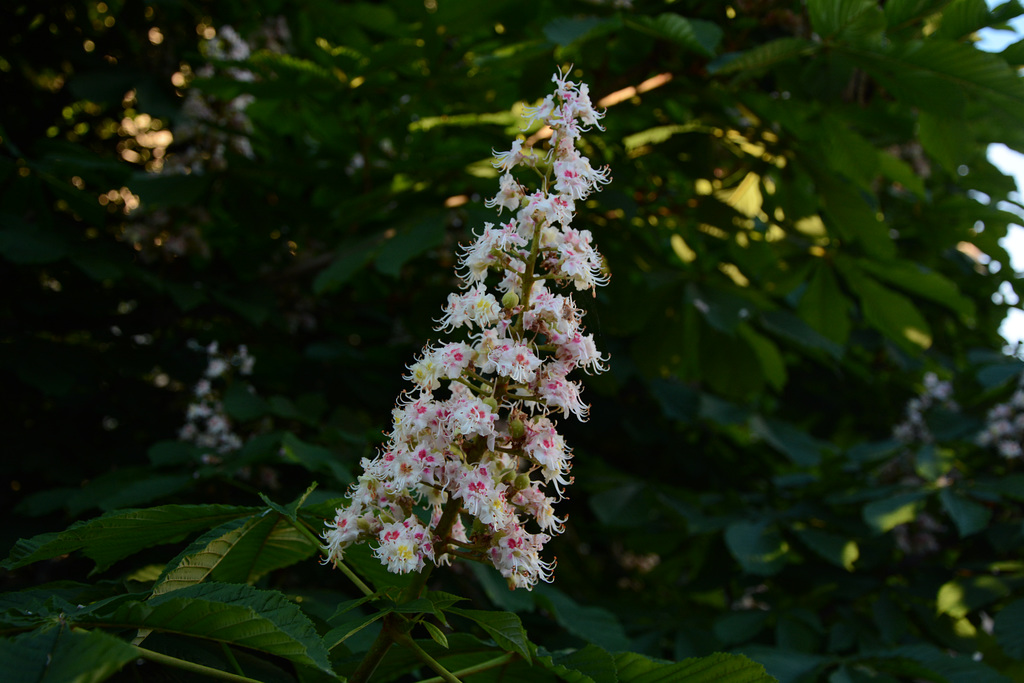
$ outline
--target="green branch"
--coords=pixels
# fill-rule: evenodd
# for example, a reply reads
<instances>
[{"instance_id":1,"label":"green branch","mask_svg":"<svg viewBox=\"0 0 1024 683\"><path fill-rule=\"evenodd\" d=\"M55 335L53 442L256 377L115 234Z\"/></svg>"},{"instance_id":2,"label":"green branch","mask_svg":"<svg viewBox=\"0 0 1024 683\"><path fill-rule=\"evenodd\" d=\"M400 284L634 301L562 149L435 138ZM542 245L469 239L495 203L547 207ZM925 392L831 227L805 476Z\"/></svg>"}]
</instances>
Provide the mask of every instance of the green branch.
<instances>
[{"instance_id":1,"label":"green branch","mask_svg":"<svg viewBox=\"0 0 1024 683\"><path fill-rule=\"evenodd\" d=\"M439 679L447 683L462 683L460 679L450 672L417 644L409 635L403 633L398 638L398 642L403 646L411 650L417 658L432 669L439 674Z\"/></svg>"},{"instance_id":2,"label":"green branch","mask_svg":"<svg viewBox=\"0 0 1024 683\"><path fill-rule=\"evenodd\" d=\"M338 560L335 564L353 583L364 595L369 596L375 595L375 592L368 586L342 561ZM307 537L318 548L322 547L321 541L305 523L297 519L291 519L293 526Z\"/></svg>"},{"instance_id":3,"label":"green branch","mask_svg":"<svg viewBox=\"0 0 1024 683\"><path fill-rule=\"evenodd\" d=\"M450 674L457 679L465 677L505 665L517 659L519 655L513 652L507 652L500 656L456 671ZM419 683L443 683L447 680L441 676L423 680Z\"/></svg>"}]
</instances>

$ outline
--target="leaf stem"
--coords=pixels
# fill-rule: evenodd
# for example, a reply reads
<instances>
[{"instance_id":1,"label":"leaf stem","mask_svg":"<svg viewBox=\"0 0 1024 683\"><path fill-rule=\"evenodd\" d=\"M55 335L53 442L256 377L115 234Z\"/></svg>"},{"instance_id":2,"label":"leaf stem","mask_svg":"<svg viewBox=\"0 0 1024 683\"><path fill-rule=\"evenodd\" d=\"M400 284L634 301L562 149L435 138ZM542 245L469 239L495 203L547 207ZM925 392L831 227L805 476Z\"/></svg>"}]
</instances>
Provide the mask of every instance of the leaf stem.
<instances>
[{"instance_id":1,"label":"leaf stem","mask_svg":"<svg viewBox=\"0 0 1024 683\"><path fill-rule=\"evenodd\" d=\"M502 666L513 661L519 657L518 653L511 652L507 652L495 658L452 672L452 676L459 678L466 677L478 673ZM440 676L423 680L419 683L442 683L447 680Z\"/></svg>"},{"instance_id":2,"label":"leaf stem","mask_svg":"<svg viewBox=\"0 0 1024 683\"><path fill-rule=\"evenodd\" d=\"M258 680L241 675L235 674L182 659L136 646L133 647L140 658L184 670L222 680L240 683L261 683Z\"/></svg>"},{"instance_id":3,"label":"leaf stem","mask_svg":"<svg viewBox=\"0 0 1024 683\"><path fill-rule=\"evenodd\" d=\"M339 560L336 565L353 583L364 595L371 596L376 593L360 579L344 562ZM295 528L303 534L318 548L322 547L321 540L302 520L295 519L290 520Z\"/></svg>"},{"instance_id":4,"label":"leaf stem","mask_svg":"<svg viewBox=\"0 0 1024 683\"><path fill-rule=\"evenodd\" d=\"M236 673L241 676L244 676L244 672L227 643L222 641L221 645L224 655L229 662Z\"/></svg>"},{"instance_id":5,"label":"leaf stem","mask_svg":"<svg viewBox=\"0 0 1024 683\"><path fill-rule=\"evenodd\" d=\"M369 596L375 595L375 592L360 579L344 562L339 560L336 565L353 583L364 595Z\"/></svg>"},{"instance_id":6,"label":"leaf stem","mask_svg":"<svg viewBox=\"0 0 1024 683\"><path fill-rule=\"evenodd\" d=\"M449 671L424 650L407 634L402 633L398 638L399 643L413 652L417 658L432 669L439 674L439 679L447 683L462 683L460 679Z\"/></svg>"}]
</instances>

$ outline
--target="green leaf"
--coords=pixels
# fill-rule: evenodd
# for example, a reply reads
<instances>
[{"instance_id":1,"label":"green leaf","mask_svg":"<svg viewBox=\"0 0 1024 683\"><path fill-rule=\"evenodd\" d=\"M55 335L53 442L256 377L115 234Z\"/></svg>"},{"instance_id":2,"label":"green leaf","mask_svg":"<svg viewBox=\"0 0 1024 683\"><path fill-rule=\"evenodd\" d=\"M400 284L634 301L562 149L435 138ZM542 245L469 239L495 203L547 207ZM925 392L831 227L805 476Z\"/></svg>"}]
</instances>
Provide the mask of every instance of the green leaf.
<instances>
[{"instance_id":1,"label":"green leaf","mask_svg":"<svg viewBox=\"0 0 1024 683\"><path fill-rule=\"evenodd\" d=\"M220 505L169 505L139 510L124 510L109 513L95 519L75 523L64 532L44 534L28 539L21 539L16 543L9 556L0 566L6 569L16 569L40 560L48 559L80 550L88 557L96 562L95 572L103 571L117 561L148 547L179 541L190 533L222 524L236 518L253 514L259 508Z\"/></svg>"},{"instance_id":2,"label":"green leaf","mask_svg":"<svg viewBox=\"0 0 1024 683\"><path fill-rule=\"evenodd\" d=\"M153 598L147 602L131 601L122 603L108 613L90 614L89 621L116 628L149 629L157 632L172 633L226 643L285 658L295 663L315 667L327 673L332 673L328 654L323 642L308 618L297 606L280 593L236 584L202 583L185 587Z\"/></svg>"},{"instance_id":3,"label":"green leaf","mask_svg":"<svg viewBox=\"0 0 1024 683\"><path fill-rule=\"evenodd\" d=\"M833 341L827 336L814 329L797 316L785 310L767 311L760 314L759 321L765 330L791 341L810 351L822 351L836 360L841 360L843 353L843 347ZM839 315L847 316L844 311L840 310Z\"/></svg>"},{"instance_id":4,"label":"green leaf","mask_svg":"<svg viewBox=\"0 0 1024 683\"><path fill-rule=\"evenodd\" d=\"M808 56L818 49L817 45L803 38L784 37L773 40L741 53L726 54L708 65L708 71L713 74L724 74L740 72L748 72L741 75L752 77L764 70L798 58Z\"/></svg>"},{"instance_id":5,"label":"green leaf","mask_svg":"<svg viewBox=\"0 0 1024 683\"><path fill-rule=\"evenodd\" d=\"M318 274L313 283L313 290L315 294L322 294L337 290L349 281L375 254L380 240L378 235L363 240L348 242L338 248L335 259L330 265Z\"/></svg>"},{"instance_id":6,"label":"green leaf","mask_svg":"<svg viewBox=\"0 0 1024 683\"><path fill-rule=\"evenodd\" d=\"M886 178L921 199L925 199L927 195L924 180L907 162L885 151L878 151L878 171Z\"/></svg>"},{"instance_id":7,"label":"green leaf","mask_svg":"<svg viewBox=\"0 0 1024 683\"><path fill-rule=\"evenodd\" d=\"M968 96L983 100L1007 116L1024 123L1024 83L1002 58L960 42L933 38L928 40L899 43L886 51L859 50L851 54L862 68L881 82L897 98L936 115L957 117L963 112Z\"/></svg>"},{"instance_id":8,"label":"green leaf","mask_svg":"<svg viewBox=\"0 0 1024 683\"><path fill-rule=\"evenodd\" d=\"M749 424L752 433L768 442L772 447L789 457L795 464L803 466L814 466L820 462L823 445L806 432L784 422L760 416L755 416L750 419Z\"/></svg>"},{"instance_id":9,"label":"green leaf","mask_svg":"<svg viewBox=\"0 0 1024 683\"><path fill-rule=\"evenodd\" d=\"M888 0L885 4L884 9L887 22L890 28L897 28L901 25L912 22L936 11L943 5L947 4L949 0Z\"/></svg>"},{"instance_id":10,"label":"green leaf","mask_svg":"<svg viewBox=\"0 0 1024 683\"><path fill-rule=\"evenodd\" d=\"M613 652L628 649L630 640L614 614L600 607L581 605L561 591L547 584L534 589L535 599L539 605L543 605L554 617L555 621L569 632L588 642Z\"/></svg>"},{"instance_id":11,"label":"green leaf","mask_svg":"<svg viewBox=\"0 0 1024 683\"><path fill-rule=\"evenodd\" d=\"M706 287L691 282L686 286L685 304L696 308L711 327L718 331L731 336L749 311L749 302L743 298L732 293L718 288Z\"/></svg>"},{"instance_id":12,"label":"green leaf","mask_svg":"<svg viewBox=\"0 0 1024 683\"><path fill-rule=\"evenodd\" d=\"M769 384L777 390L783 389L787 380L787 373L784 359L777 346L768 338L758 333L748 325L741 325L739 329L741 337L752 347L761 367L763 373Z\"/></svg>"},{"instance_id":13,"label":"green leaf","mask_svg":"<svg viewBox=\"0 0 1024 683\"><path fill-rule=\"evenodd\" d=\"M806 675L830 659L820 655L798 652L769 646L751 645L742 648L742 653L763 665L768 674L775 677L779 683L795 683L802 680L817 680Z\"/></svg>"},{"instance_id":14,"label":"green leaf","mask_svg":"<svg viewBox=\"0 0 1024 683\"><path fill-rule=\"evenodd\" d=\"M959 40L989 25L991 18L988 7L985 0L955 0L942 9L940 24L934 36L946 39Z\"/></svg>"},{"instance_id":15,"label":"green leaf","mask_svg":"<svg viewBox=\"0 0 1024 683\"><path fill-rule=\"evenodd\" d=\"M956 619L963 618L970 612L993 602L1010 594L1012 589L1000 579L993 576L980 575L966 578L958 578L948 582L941 586L936 596L936 608L938 614L947 614Z\"/></svg>"},{"instance_id":16,"label":"green leaf","mask_svg":"<svg viewBox=\"0 0 1024 683\"><path fill-rule=\"evenodd\" d=\"M1006 60L1009 65L1017 67L1024 65L1024 40L1022 40L1011 44L1004 49L999 55Z\"/></svg>"},{"instance_id":17,"label":"green leaf","mask_svg":"<svg viewBox=\"0 0 1024 683\"><path fill-rule=\"evenodd\" d=\"M719 615L714 621L712 628L715 637L724 645L730 646L749 641L759 634L764 628L770 616L768 610L751 609L749 610L735 610Z\"/></svg>"},{"instance_id":18,"label":"green leaf","mask_svg":"<svg viewBox=\"0 0 1024 683\"><path fill-rule=\"evenodd\" d=\"M968 297L961 293L956 283L941 274L909 261L881 261L861 258L856 261L861 270L870 273L876 277L909 292L938 303L966 317L973 317L976 311L974 302Z\"/></svg>"},{"instance_id":19,"label":"green leaf","mask_svg":"<svg viewBox=\"0 0 1024 683\"><path fill-rule=\"evenodd\" d=\"M953 449L937 447L933 442L920 447L915 455L914 462L915 470L918 475L929 481L935 481L949 472L955 463L955 453Z\"/></svg>"},{"instance_id":20,"label":"green leaf","mask_svg":"<svg viewBox=\"0 0 1024 683\"><path fill-rule=\"evenodd\" d=\"M985 506L947 488L943 488L938 494L943 508L953 520L962 539L986 529L992 516L992 510Z\"/></svg>"},{"instance_id":21,"label":"green leaf","mask_svg":"<svg viewBox=\"0 0 1024 683\"><path fill-rule=\"evenodd\" d=\"M810 528L795 528L794 532L800 541L818 555L829 562L848 571L854 571L854 564L859 557L859 549L855 541L846 538L842 536Z\"/></svg>"},{"instance_id":22,"label":"green leaf","mask_svg":"<svg viewBox=\"0 0 1024 683\"><path fill-rule=\"evenodd\" d=\"M426 219L414 225L398 230L396 234L385 241L379 251L375 264L378 271L393 277L399 277L403 265L415 257L430 249L439 245L443 242L445 234L445 223L442 216L435 214L430 214Z\"/></svg>"},{"instance_id":23,"label":"green leaf","mask_svg":"<svg viewBox=\"0 0 1024 683\"><path fill-rule=\"evenodd\" d=\"M562 680L572 683L617 683L615 660L606 650L589 643L584 648L566 653L557 653L550 656L535 658L535 662L554 673Z\"/></svg>"},{"instance_id":24,"label":"green leaf","mask_svg":"<svg viewBox=\"0 0 1024 683\"><path fill-rule=\"evenodd\" d=\"M626 26L676 43L686 48L707 56L713 56L724 32L717 24L699 19L688 19L674 13L663 13L655 17L632 17L625 20Z\"/></svg>"},{"instance_id":25,"label":"green leaf","mask_svg":"<svg viewBox=\"0 0 1024 683\"><path fill-rule=\"evenodd\" d=\"M139 196L141 204L145 206L147 210L160 207L181 207L195 204L206 192L211 181L210 176L201 173L188 175L167 173L161 174L139 172L131 178L128 185L132 192Z\"/></svg>"},{"instance_id":26,"label":"green leaf","mask_svg":"<svg viewBox=\"0 0 1024 683\"><path fill-rule=\"evenodd\" d=\"M508 612L500 612L477 610L468 610L457 608L450 608L449 612L466 618L476 623L492 638L498 646L507 651L519 653L528 663L531 659L530 646L526 633L518 616Z\"/></svg>"},{"instance_id":27,"label":"green leaf","mask_svg":"<svg viewBox=\"0 0 1024 683\"><path fill-rule=\"evenodd\" d=\"M820 258L798 304L798 314L812 328L838 346L840 355L849 336L851 325L850 314L851 302L843 293L831 266L826 260Z\"/></svg>"},{"instance_id":28,"label":"green leaf","mask_svg":"<svg viewBox=\"0 0 1024 683\"><path fill-rule=\"evenodd\" d=\"M775 526L767 522L752 522L740 521L729 525L725 533L725 542L730 552L747 573L765 576L770 576L779 572L786 564L789 547Z\"/></svg>"},{"instance_id":29,"label":"green leaf","mask_svg":"<svg viewBox=\"0 0 1024 683\"><path fill-rule=\"evenodd\" d=\"M845 261L836 261L841 266L840 270L850 287L860 299L862 311L867 321L887 337L895 342L907 352L916 353L931 346L932 338L930 327L922 315L908 298L885 287Z\"/></svg>"},{"instance_id":30,"label":"green leaf","mask_svg":"<svg viewBox=\"0 0 1024 683\"><path fill-rule=\"evenodd\" d=\"M811 22L812 30L820 36L826 38L839 33L843 28L856 21L858 17L877 4L871 0L808 0L807 9Z\"/></svg>"},{"instance_id":31,"label":"green leaf","mask_svg":"<svg viewBox=\"0 0 1024 683\"><path fill-rule=\"evenodd\" d=\"M650 382L649 387L652 395L657 401L666 417L685 423L690 423L697 416L700 396L698 392L680 381L671 379L655 379Z\"/></svg>"},{"instance_id":32,"label":"green leaf","mask_svg":"<svg viewBox=\"0 0 1024 683\"><path fill-rule=\"evenodd\" d=\"M341 463L341 455L329 449L302 441L292 433L288 431L282 439L282 447L285 457L291 461L299 463L312 472L322 472L330 474L341 484L349 484L356 481L349 469Z\"/></svg>"},{"instance_id":33,"label":"green leaf","mask_svg":"<svg viewBox=\"0 0 1024 683\"><path fill-rule=\"evenodd\" d=\"M530 593L520 590L509 590L507 582L493 566L472 562L468 564L470 570L492 604L502 610L514 612L532 611L535 606L533 597Z\"/></svg>"},{"instance_id":34,"label":"green leaf","mask_svg":"<svg viewBox=\"0 0 1024 683\"><path fill-rule=\"evenodd\" d=\"M328 650L332 650L340 644L361 631L365 628L393 611L390 607L367 615L359 615L345 621L325 634L323 638L325 646Z\"/></svg>"},{"instance_id":35,"label":"green leaf","mask_svg":"<svg viewBox=\"0 0 1024 683\"><path fill-rule=\"evenodd\" d=\"M862 519L877 533L884 533L899 525L914 521L924 505L924 500L929 493L925 491L915 491L900 494L866 504L862 510Z\"/></svg>"},{"instance_id":36,"label":"green leaf","mask_svg":"<svg viewBox=\"0 0 1024 683\"><path fill-rule=\"evenodd\" d=\"M138 657L136 648L117 638L101 631L82 631L50 626L20 635L12 639L0 638L0 679L7 683L60 683L64 682L87 683L97 683L104 680Z\"/></svg>"},{"instance_id":37,"label":"green leaf","mask_svg":"<svg viewBox=\"0 0 1024 683\"><path fill-rule=\"evenodd\" d=\"M1001 609L994 619L994 633L999 644L1007 655L1016 659L1024 660L1024 599L1018 599Z\"/></svg>"},{"instance_id":38,"label":"green leaf","mask_svg":"<svg viewBox=\"0 0 1024 683\"><path fill-rule=\"evenodd\" d=\"M239 420L246 421L253 420L270 412L270 408L266 401L260 397L252 390L249 384L241 382L234 382L226 390L223 399L224 409L228 415Z\"/></svg>"},{"instance_id":39,"label":"green leaf","mask_svg":"<svg viewBox=\"0 0 1024 683\"><path fill-rule=\"evenodd\" d=\"M379 591L392 590L402 590L413 578L414 574L395 574L388 571L378 558L373 555L373 549L369 543L362 543L350 547L345 550L343 561L363 578L369 581L373 587Z\"/></svg>"},{"instance_id":40,"label":"green leaf","mask_svg":"<svg viewBox=\"0 0 1024 683\"><path fill-rule=\"evenodd\" d=\"M824 115L816 126L818 141L826 163L835 171L850 179L863 191L870 192L880 167L879 153L874 145L853 129L848 120L837 115Z\"/></svg>"},{"instance_id":41,"label":"green leaf","mask_svg":"<svg viewBox=\"0 0 1024 683\"><path fill-rule=\"evenodd\" d=\"M974 142L965 122L957 117L934 114L927 111L920 111L918 117L918 136L925 151L948 171L954 174L960 166L967 163L974 152Z\"/></svg>"},{"instance_id":42,"label":"green leaf","mask_svg":"<svg viewBox=\"0 0 1024 683\"><path fill-rule=\"evenodd\" d=\"M194 448L190 443L176 440L165 440L154 444L147 450L147 458L153 466L158 467L177 465L184 465L194 461L195 453Z\"/></svg>"},{"instance_id":43,"label":"green leaf","mask_svg":"<svg viewBox=\"0 0 1024 683\"><path fill-rule=\"evenodd\" d=\"M718 653L705 657L687 659L676 663L656 661L635 653L628 652L615 655L618 681L622 683L668 683L676 681L690 683L776 683L763 666L742 655Z\"/></svg>"},{"instance_id":44,"label":"green leaf","mask_svg":"<svg viewBox=\"0 0 1024 683\"><path fill-rule=\"evenodd\" d=\"M434 641L446 649L449 647L447 638L443 632L438 627L431 623L424 620L422 623Z\"/></svg>"},{"instance_id":45,"label":"green leaf","mask_svg":"<svg viewBox=\"0 0 1024 683\"><path fill-rule=\"evenodd\" d=\"M296 528L293 522L279 514L263 514L234 520L212 530L198 539L169 564L152 589L156 596L207 580L214 581L252 584L270 571L300 562L315 553L318 548Z\"/></svg>"},{"instance_id":46,"label":"green leaf","mask_svg":"<svg viewBox=\"0 0 1024 683\"><path fill-rule=\"evenodd\" d=\"M971 657L963 656L958 653L952 653L946 648L940 648L930 644L921 643L913 645L906 645L890 650L888 654L913 660L928 668L931 675L924 679L937 681L941 683L1011 683L1011 679L998 673L985 662L974 661ZM909 669L901 672L904 680L916 678L919 674Z\"/></svg>"},{"instance_id":47,"label":"green leaf","mask_svg":"<svg viewBox=\"0 0 1024 683\"><path fill-rule=\"evenodd\" d=\"M0 222L6 227L0 231L0 255L12 263L20 265L43 264L57 261L68 253L68 247L59 235L39 226L33 226L7 214L0 214Z\"/></svg>"},{"instance_id":48,"label":"green leaf","mask_svg":"<svg viewBox=\"0 0 1024 683\"><path fill-rule=\"evenodd\" d=\"M562 47L567 47L578 41L585 41L603 35L619 26L620 22L617 17L604 18L595 16L579 16L575 17L561 16L548 22L543 28L544 38Z\"/></svg>"},{"instance_id":49,"label":"green leaf","mask_svg":"<svg viewBox=\"0 0 1024 683\"><path fill-rule=\"evenodd\" d=\"M868 202L875 202L874 198L847 182L840 177L822 170L822 175L815 180L823 202L823 214L830 230L834 230L844 239L859 245L872 257L886 259L895 258L895 248L886 226L877 208Z\"/></svg>"}]
</instances>

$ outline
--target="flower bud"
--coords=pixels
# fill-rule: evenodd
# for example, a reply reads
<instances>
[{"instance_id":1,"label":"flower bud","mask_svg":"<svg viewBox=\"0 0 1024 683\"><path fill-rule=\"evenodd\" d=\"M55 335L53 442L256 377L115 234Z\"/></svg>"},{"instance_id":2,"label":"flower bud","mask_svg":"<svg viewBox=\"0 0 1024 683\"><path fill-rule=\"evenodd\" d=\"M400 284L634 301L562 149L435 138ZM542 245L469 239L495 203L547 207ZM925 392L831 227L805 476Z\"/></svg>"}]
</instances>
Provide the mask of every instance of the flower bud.
<instances>
[{"instance_id":1,"label":"flower bud","mask_svg":"<svg viewBox=\"0 0 1024 683\"><path fill-rule=\"evenodd\" d=\"M483 399L482 398L482 402L487 405L492 409L492 412L497 412L498 408L498 404L497 400L492 397L487 397Z\"/></svg>"},{"instance_id":2,"label":"flower bud","mask_svg":"<svg viewBox=\"0 0 1024 683\"><path fill-rule=\"evenodd\" d=\"M529 474L524 472L525 473L521 473L516 477L513 485L516 490L523 490L529 488L531 484Z\"/></svg>"},{"instance_id":3,"label":"flower bud","mask_svg":"<svg viewBox=\"0 0 1024 683\"><path fill-rule=\"evenodd\" d=\"M513 291L508 291L502 298L502 306L506 309L511 309L518 305L520 301L519 295Z\"/></svg>"},{"instance_id":4,"label":"flower bud","mask_svg":"<svg viewBox=\"0 0 1024 683\"><path fill-rule=\"evenodd\" d=\"M525 435L525 424L518 418L513 418L508 424L509 432L513 439L522 439Z\"/></svg>"}]
</instances>

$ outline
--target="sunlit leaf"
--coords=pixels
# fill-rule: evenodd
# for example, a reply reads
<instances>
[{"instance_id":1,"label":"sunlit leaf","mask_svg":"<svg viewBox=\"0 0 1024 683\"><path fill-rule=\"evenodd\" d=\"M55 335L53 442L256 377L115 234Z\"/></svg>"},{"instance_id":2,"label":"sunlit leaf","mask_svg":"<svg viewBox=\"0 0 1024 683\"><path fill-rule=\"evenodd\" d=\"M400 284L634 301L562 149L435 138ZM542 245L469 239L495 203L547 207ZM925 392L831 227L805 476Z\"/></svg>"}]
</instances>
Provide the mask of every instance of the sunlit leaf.
<instances>
[{"instance_id":1,"label":"sunlit leaf","mask_svg":"<svg viewBox=\"0 0 1024 683\"><path fill-rule=\"evenodd\" d=\"M746 572L757 575L770 576L779 572L786 565L789 548L787 543L774 525L767 522L749 522L743 521L730 524L725 533L725 542L731 554L740 564Z\"/></svg>"},{"instance_id":2,"label":"sunlit leaf","mask_svg":"<svg viewBox=\"0 0 1024 683\"><path fill-rule=\"evenodd\" d=\"M862 516L865 522L877 533L884 533L901 524L913 522L924 505L924 499L929 493L925 491L915 491L900 494L887 498L869 503L862 509Z\"/></svg>"},{"instance_id":3,"label":"sunlit leaf","mask_svg":"<svg viewBox=\"0 0 1024 683\"><path fill-rule=\"evenodd\" d=\"M939 614L948 614L955 618L962 618L972 611L990 603L1009 594L1011 588L1002 580L993 576L980 575L972 577L955 579L946 583L939 589L936 599L936 609Z\"/></svg>"}]
</instances>

